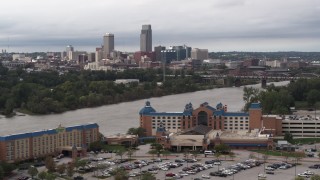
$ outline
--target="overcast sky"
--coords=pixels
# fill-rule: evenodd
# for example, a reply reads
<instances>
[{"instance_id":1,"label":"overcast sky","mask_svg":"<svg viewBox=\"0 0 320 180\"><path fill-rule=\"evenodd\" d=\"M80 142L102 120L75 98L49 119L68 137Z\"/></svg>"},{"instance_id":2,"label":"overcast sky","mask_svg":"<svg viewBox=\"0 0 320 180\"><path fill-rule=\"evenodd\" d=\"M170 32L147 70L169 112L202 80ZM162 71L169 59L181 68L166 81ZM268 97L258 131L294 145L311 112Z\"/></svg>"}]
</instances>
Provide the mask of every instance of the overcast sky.
<instances>
[{"instance_id":1,"label":"overcast sky","mask_svg":"<svg viewBox=\"0 0 320 180\"><path fill-rule=\"evenodd\" d=\"M139 51L139 36L142 24L152 24L153 46L160 45L181 45L185 44L192 47L206 48L210 51L320 51L320 0L188 0L6 0L1 2L0 19L0 49L6 49L10 51L28 52L37 51L63 51L66 45L70 44L74 46L76 50L82 50L93 51L102 44L102 36L107 32L115 34L115 49L125 51Z\"/></svg>"}]
</instances>

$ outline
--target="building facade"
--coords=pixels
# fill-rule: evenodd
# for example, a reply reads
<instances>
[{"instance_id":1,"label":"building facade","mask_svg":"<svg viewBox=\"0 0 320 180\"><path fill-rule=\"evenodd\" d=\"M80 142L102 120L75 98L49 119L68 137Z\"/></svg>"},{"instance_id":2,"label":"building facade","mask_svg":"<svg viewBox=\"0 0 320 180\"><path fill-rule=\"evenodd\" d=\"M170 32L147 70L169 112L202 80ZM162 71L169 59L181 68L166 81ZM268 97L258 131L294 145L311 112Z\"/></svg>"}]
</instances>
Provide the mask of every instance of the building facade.
<instances>
[{"instance_id":1,"label":"building facade","mask_svg":"<svg viewBox=\"0 0 320 180\"><path fill-rule=\"evenodd\" d=\"M110 54L113 50L114 52L114 34L108 33L106 33L103 38L103 58L106 59L110 57Z\"/></svg>"},{"instance_id":2,"label":"building facade","mask_svg":"<svg viewBox=\"0 0 320 180\"><path fill-rule=\"evenodd\" d=\"M151 25L142 25L142 28L140 36L140 51L145 52L152 52L152 32Z\"/></svg>"},{"instance_id":3,"label":"building facade","mask_svg":"<svg viewBox=\"0 0 320 180\"><path fill-rule=\"evenodd\" d=\"M68 151L76 149L86 151L86 149L90 143L95 142L99 140L99 127L96 123L87 124L67 127L62 127L61 124L58 128L34 132L30 132L26 133L9 135L5 136L0 136L0 161L13 162L51 155L58 154L65 150Z\"/></svg>"},{"instance_id":4,"label":"building facade","mask_svg":"<svg viewBox=\"0 0 320 180\"><path fill-rule=\"evenodd\" d=\"M191 50L191 59L195 59L200 60L208 59L208 49L201 49L195 48Z\"/></svg>"}]
</instances>

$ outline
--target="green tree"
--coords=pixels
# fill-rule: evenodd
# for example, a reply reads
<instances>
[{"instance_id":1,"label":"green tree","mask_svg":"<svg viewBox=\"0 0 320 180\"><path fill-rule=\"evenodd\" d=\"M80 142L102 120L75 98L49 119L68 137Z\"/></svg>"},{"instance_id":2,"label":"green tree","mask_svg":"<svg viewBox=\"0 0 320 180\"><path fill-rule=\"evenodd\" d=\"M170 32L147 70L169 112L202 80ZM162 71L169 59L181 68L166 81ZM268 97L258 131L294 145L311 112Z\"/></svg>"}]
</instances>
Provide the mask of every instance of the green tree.
<instances>
[{"instance_id":1,"label":"green tree","mask_svg":"<svg viewBox=\"0 0 320 180\"><path fill-rule=\"evenodd\" d=\"M42 172L38 173L38 178L41 178L39 179L44 180L46 177L47 173L44 171L40 171Z\"/></svg>"},{"instance_id":2,"label":"green tree","mask_svg":"<svg viewBox=\"0 0 320 180\"><path fill-rule=\"evenodd\" d=\"M231 158L232 162L236 156L237 155L233 152L229 152L229 157Z\"/></svg>"},{"instance_id":3,"label":"green tree","mask_svg":"<svg viewBox=\"0 0 320 180\"><path fill-rule=\"evenodd\" d=\"M164 155L167 160L168 158L168 157L171 153L171 152L167 150L163 150L165 151L162 151L163 157Z\"/></svg>"},{"instance_id":4,"label":"green tree","mask_svg":"<svg viewBox=\"0 0 320 180\"><path fill-rule=\"evenodd\" d=\"M312 176L311 175L311 180L320 180L320 175L316 174Z\"/></svg>"},{"instance_id":5,"label":"green tree","mask_svg":"<svg viewBox=\"0 0 320 180\"><path fill-rule=\"evenodd\" d=\"M259 91L260 93L259 89L251 87L244 87L243 92L244 92L243 97L244 102L245 100L245 105L244 110L247 111L248 111L249 108L251 103L256 102L259 100Z\"/></svg>"},{"instance_id":6,"label":"green tree","mask_svg":"<svg viewBox=\"0 0 320 180\"><path fill-rule=\"evenodd\" d=\"M220 159L218 158L222 155L221 154L220 152L215 152L217 153L214 153L215 158L218 160Z\"/></svg>"},{"instance_id":7,"label":"green tree","mask_svg":"<svg viewBox=\"0 0 320 180\"><path fill-rule=\"evenodd\" d=\"M52 157L51 156L47 156L45 159L45 165L48 170L48 172L54 172L55 170L56 165Z\"/></svg>"},{"instance_id":8,"label":"green tree","mask_svg":"<svg viewBox=\"0 0 320 180\"><path fill-rule=\"evenodd\" d=\"M287 132L286 132L284 136L284 140L289 141L287 142L292 142L293 138L293 135L291 133Z\"/></svg>"},{"instance_id":9,"label":"green tree","mask_svg":"<svg viewBox=\"0 0 320 180\"><path fill-rule=\"evenodd\" d=\"M220 153L227 154L229 153L231 149L228 145L224 144L219 144L221 145L217 145L214 147L215 151Z\"/></svg>"},{"instance_id":10,"label":"green tree","mask_svg":"<svg viewBox=\"0 0 320 180\"><path fill-rule=\"evenodd\" d=\"M37 175L38 173L38 169L36 167L32 166L31 165L28 169L28 173L32 178L33 180L33 177Z\"/></svg>"},{"instance_id":11,"label":"green tree","mask_svg":"<svg viewBox=\"0 0 320 180\"><path fill-rule=\"evenodd\" d=\"M56 179L56 176L52 174L48 173L47 172L45 179L48 180L52 180Z\"/></svg>"},{"instance_id":12,"label":"green tree","mask_svg":"<svg viewBox=\"0 0 320 180\"><path fill-rule=\"evenodd\" d=\"M156 179L155 175L154 175L149 172L145 172L147 173L143 173L141 176L141 180L156 180Z\"/></svg>"},{"instance_id":13,"label":"green tree","mask_svg":"<svg viewBox=\"0 0 320 180\"><path fill-rule=\"evenodd\" d=\"M127 154L127 155L129 159L130 162L133 154L134 154L135 150L135 148L134 150L131 146L129 149L128 147Z\"/></svg>"},{"instance_id":14,"label":"green tree","mask_svg":"<svg viewBox=\"0 0 320 180\"><path fill-rule=\"evenodd\" d=\"M124 155L126 151L122 149L119 149L117 153L115 154L118 156L120 156L121 160L123 159L123 155Z\"/></svg>"},{"instance_id":15,"label":"green tree","mask_svg":"<svg viewBox=\"0 0 320 180\"><path fill-rule=\"evenodd\" d=\"M140 137L146 136L145 135L146 130L144 128L140 127L137 128L129 128L127 132L127 134L136 135L138 135Z\"/></svg>"},{"instance_id":16,"label":"green tree","mask_svg":"<svg viewBox=\"0 0 320 180\"><path fill-rule=\"evenodd\" d=\"M56 168L57 172L61 175L60 176L64 173L65 173L66 168L66 164L61 164L56 166L58 167Z\"/></svg>"},{"instance_id":17,"label":"green tree","mask_svg":"<svg viewBox=\"0 0 320 180\"><path fill-rule=\"evenodd\" d=\"M74 174L74 163L69 163L71 164L68 164L66 168L67 174L67 176L72 177Z\"/></svg>"},{"instance_id":18,"label":"green tree","mask_svg":"<svg viewBox=\"0 0 320 180\"><path fill-rule=\"evenodd\" d=\"M310 106L314 106L316 102L320 100L320 91L315 89L310 90L307 94L307 101Z\"/></svg>"},{"instance_id":19,"label":"green tree","mask_svg":"<svg viewBox=\"0 0 320 180\"><path fill-rule=\"evenodd\" d=\"M125 171L125 170L118 168L116 169L115 169L113 173L114 175L114 179L117 180L127 180L129 179L128 172Z\"/></svg>"},{"instance_id":20,"label":"green tree","mask_svg":"<svg viewBox=\"0 0 320 180\"><path fill-rule=\"evenodd\" d=\"M154 157L157 153L158 152L154 149L151 150L150 151L149 149L148 154L151 154L152 155L152 159L154 159Z\"/></svg>"}]
</instances>

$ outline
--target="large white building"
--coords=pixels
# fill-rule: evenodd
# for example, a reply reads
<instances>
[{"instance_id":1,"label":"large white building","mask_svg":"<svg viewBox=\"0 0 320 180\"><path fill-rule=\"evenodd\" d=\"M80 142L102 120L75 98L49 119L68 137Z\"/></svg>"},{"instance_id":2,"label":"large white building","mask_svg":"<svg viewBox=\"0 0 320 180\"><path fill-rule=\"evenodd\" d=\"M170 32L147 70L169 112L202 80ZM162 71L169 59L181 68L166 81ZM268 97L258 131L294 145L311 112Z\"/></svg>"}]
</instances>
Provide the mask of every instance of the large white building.
<instances>
[{"instance_id":1,"label":"large white building","mask_svg":"<svg viewBox=\"0 0 320 180\"><path fill-rule=\"evenodd\" d=\"M108 33L106 33L103 38L103 58L107 59L108 58L110 57L110 54L113 50L114 52L114 34Z\"/></svg>"},{"instance_id":2,"label":"large white building","mask_svg":"<svg viewBox=\"0 0 320 180\"><path fill-rule=\"evenodd\" d=\"M191 59L202 60L208 59L208 49L201 49L195 48L191 50Z\"/></svg>"}]
</instances>

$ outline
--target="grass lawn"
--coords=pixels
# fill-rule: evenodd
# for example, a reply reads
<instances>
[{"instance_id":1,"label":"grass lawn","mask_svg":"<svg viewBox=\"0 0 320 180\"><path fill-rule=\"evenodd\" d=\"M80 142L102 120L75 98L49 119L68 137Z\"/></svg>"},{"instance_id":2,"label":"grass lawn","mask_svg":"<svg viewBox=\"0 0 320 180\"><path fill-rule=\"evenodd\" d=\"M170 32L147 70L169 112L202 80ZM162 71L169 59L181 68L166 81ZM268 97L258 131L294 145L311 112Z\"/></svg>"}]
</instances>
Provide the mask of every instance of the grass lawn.
<instances>
[{"instance_id":1,"label":"grass lawn","mask_svg":"<svg viewBox=\"0 0 320 180\"><path fill-rule=\"evenodd\" d=\"M309 144L316 143L320 143L320 138L295 138L297 139L293 139L291 143L294 144Z\"/></svg>"},{"instance_id":2,"label":"grass lawn","mask_svg":"<svg viewBox=\"0 0 320 180\"><path fill-rule=\"evenodd\" d=\"M292 152L278 151L262 150L253 150L251 151L255 152L271 156L280 156L291 157L302 156L304 157L305 155L301 153Z\"/></svg>"}]
</instances>

